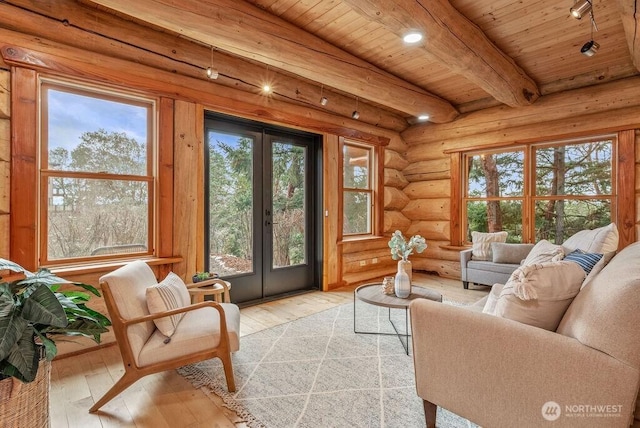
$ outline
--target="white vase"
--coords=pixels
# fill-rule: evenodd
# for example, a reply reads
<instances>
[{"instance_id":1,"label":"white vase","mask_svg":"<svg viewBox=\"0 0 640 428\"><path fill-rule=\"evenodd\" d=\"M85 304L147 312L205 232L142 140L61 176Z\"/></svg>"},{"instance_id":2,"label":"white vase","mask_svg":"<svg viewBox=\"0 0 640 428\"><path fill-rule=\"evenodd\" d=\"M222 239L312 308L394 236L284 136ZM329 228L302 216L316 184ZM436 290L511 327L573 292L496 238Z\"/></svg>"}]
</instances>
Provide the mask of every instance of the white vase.
<instances>
[{"instance_id":1,"label":"white vase","mask_svg":"<svg viewBox=\"0 0 640 428\"><path fill-rule=\"evenodd\" d=\"M395 277L395 281L394 286L396 296L400 298L408 298L411 293L411 281L409 276L407 272L407 267L410 271L411 267L410 262L402 260L398 262L398 271Z\"/></svg>"}]
</instances>

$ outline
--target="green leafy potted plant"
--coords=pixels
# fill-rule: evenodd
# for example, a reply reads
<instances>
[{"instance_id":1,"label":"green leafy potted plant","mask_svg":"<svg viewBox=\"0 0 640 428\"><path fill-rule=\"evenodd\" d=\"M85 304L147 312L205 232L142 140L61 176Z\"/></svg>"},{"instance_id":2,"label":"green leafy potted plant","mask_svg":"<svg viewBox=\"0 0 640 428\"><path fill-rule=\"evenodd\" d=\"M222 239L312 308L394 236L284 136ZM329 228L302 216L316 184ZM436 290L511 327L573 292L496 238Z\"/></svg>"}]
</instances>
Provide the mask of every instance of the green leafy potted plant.
<instances>
[{"instance_id":1,"label":"green leafy potted plant","mask_svg":"<svg viewBox=\"0 0 640 428\"><path fill-rule=\"evenodd\" d=\"M19 275L17 279L6 281L0 278L0 380L13 377L25 382L32 382L36 376L41 356L50 362L57 354L57 348L52 336L59 335L88 337L99 343L101 334L108 331L107 326L111 325L110 321L102 314L85 306L90 296L82 291L61 289L63 284L73 284L97 296L101 295L95 287L85 284L67 281L56 276L47 269L41 269L36 273L31 273L15 263L0 258L0 271L11 271Z\"/></svg>"}]
</instances>

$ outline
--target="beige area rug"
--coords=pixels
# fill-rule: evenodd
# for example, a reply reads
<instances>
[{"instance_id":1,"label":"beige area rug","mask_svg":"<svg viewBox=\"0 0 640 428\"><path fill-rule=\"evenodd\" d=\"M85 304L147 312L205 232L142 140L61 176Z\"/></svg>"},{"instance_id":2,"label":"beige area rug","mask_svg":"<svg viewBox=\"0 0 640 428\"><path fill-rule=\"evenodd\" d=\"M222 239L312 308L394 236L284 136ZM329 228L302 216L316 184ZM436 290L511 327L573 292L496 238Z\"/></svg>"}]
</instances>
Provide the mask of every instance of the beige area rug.
<instances>
[{"instance_id":1,"label":"beige area rug","mask_svg":"<svg viewBox=\"0 0 640 428\"><path fill-rule=\"evenodd\" d=\"M407 356L398 338L394 336L354 334L354 304L346 304L313 315L242 337L240 349L233 357L237 392L228 394L220 361L215 359L180 368L178 372L207 394L216 394L251 427L284 428L350 428L357 427L408 428L425 426L422 401L416 394L415 388L412 356ZM357 331L375 331L391 333L387 309L357 301ZM443 409L438 409L438 428L468 428L477 426ZM404 311L392 309L392 318L404 327Z\"/></svg>"}]
</instances>

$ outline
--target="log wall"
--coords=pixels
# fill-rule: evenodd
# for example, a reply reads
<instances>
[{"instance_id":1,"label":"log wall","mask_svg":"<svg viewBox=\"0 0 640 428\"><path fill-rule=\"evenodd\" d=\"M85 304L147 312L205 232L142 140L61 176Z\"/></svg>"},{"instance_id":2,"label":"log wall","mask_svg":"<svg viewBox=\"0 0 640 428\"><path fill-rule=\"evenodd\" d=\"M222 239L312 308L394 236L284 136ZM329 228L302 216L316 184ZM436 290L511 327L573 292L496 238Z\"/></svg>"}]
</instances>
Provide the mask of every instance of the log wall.
<instances>
[{"instance_id":1,"label":"log wall","mask_svg":"<svg viewBox=\"0 0 640 428\"><path fill-rule=\"evenodd\" d=\"M635 157L630 177L619 172L618 184L626 189L618 198L619 205L617 223L623 244L636 241L640 235L640 95L640 78L633 77L614 82L541 97L534 105L524 108L494 107L464 115L454 122L447 124L425 124L413 126L401 134L409 146L405 156L409 164L402 172L409 183L403 190L410 201L402 212L410 221L407 231L411 234L417 233L426 237L429 247L423 254L412 256L414 269L434 272L441 275L456 278L460 277L459 248L451 248L452 212L458 212L458 201L451 199L452 187L461 185L452 181L452 171L460 166L451 164L452 157L446 151L507 146L511 144L541 141L635 130ZM628 162L623 153L619 153L619 162Z\"/></svg>"},{"instance_id":2,"label":"log wall","mask_svg":"<svg viewBox=\"0 0 640 428\"><path fill-rule=\"evenodd\" d=\"M324 267L322 288L326 290L350 283L367 282L396 271L390 256L386 237L340 242L338 238L342 220L336 215L340 196L337 177L340 172L338 142L341 135L387 146L384 160L385 194L385 233L399 228L405 231L410 222L402 212L410 200L401 190L410 184L402 172L409 164L405 157L408 146L397 132L398 121L382 119L382 125L353 120L330 111L288 102L284 97L266 98L258 94L235 88L223 79L219 84L175 65L175 59L166 53L150 51L151 43L137 47L138 37L133 37L129 46L115 44L109 34L100 35L111 27L102 19L95 23L82 21L85 11L82 7L76 21L83 23L68 30L77 37L67 43L58 35L65 31L57 20L34 14L40 25L29 25L29 12L20 10L20 21L12 22L11 29L0 28L2 58L0 62L0 230L6 238L17 233L10 228L11 166L18 161L11 157L11 144L18 140L9 132L12 128L19 137L35 141L37 126L36 119L25 119L12 123L11 99L11 82L18 73L33 93L37 75L42 74L118 86L149 94L159 99L159 171L160 201L168 200L171 214L161 217L159 226L158 260L152 267L160 279L171 269L185 278L204 266L203 229L203 113L208 110L314 132L323 135L324 210L329 214L324 218ZM26 240L6 239L0 241L0 257L16 259L19 251L26 268L34 269L37 265L37 241L31 238ZM65 278L98 286L99 278L117 266L116 264L55 269L56 273ZM74 344L60 344L61 355L96 346L87 339ZM22 216L23 229L34 232L37 228L35 216ZM29 180L21 180L23 185L35 188L37 171L29 169ZM182 39L176 39L176 48L200 50ZM242 72L262 73L254 64L242 63ZM94 298L89 305L105 313L104 301ZM115 339L108 333L103 339L108 344ZM114 18L113 29L125 24ZM167 36L158 32L158 40L168 41ZM145 40L154 35L144 28ZM33 192L32 212L38 202ZM76 13L73 8L64 8L66 14ZM127 33L132 31L131 23L126 23ZM24 23L24 30L20 30L18 22ZM34 110L35 102L29 102L29 107ZM59 32L51 32L51 28L59 28Z\"/></svg>"}]
</instances>

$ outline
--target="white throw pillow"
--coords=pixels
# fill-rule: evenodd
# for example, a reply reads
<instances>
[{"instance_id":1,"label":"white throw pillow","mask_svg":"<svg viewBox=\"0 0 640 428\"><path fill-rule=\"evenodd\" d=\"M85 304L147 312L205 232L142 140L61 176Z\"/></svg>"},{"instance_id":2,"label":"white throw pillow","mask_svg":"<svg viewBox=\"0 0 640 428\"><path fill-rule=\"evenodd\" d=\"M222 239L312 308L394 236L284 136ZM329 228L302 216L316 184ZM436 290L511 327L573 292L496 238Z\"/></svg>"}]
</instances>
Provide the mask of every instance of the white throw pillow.
<instances>
[{"instance_id":1,"label":"white throw pillow","mask_svg":"<svg viewBox=\"0 0 640 428\"><path fill-rule=\"evenodd\" d=\"M619 238L618 230L614 222L607 226L591 230L583 230L576 233L570 237L562 244L567 254L578 249L582 250L588 253L594 253L605 254L610 252L617 251Z\"/></svg>"},{"instance_id":2,"label":"white throw pillow","mask_svg":"<svg viewBox=\"0 0 640 428\"><path fill-rule=\"evenodd\" d=\"M473 231L471 232L472 238L472 259L475 260L484 260L482 261L492 260L491 242L496 242L505 243L507 238L508 233L504 231L500 232L486 233Z\"/></svg>"},{"instance_id":3,"label":"white throw pillow","mask_svg":"<svg viewBox=\"0 0 640 428\"><path fill-rule=\"evenodd\" d=\"M562 246L553 244L547 240L542 239L534 246L529 253L522 264L524 266L558 261L562 260L565 254Z\"/></svg>"},{"instance_id":4,"label":"white throw pillow","mask_svg":"<svg viewBox=\"0 0 640 428\"><path fill-rule=\"evenodd\" d=\"M499 298L501 292L504 286L503 284L495 283L491 288L490 292L483 308L482 312L492 315L496 315L495 310L497 302Z\"/></svg>"},{"instance_id":5,"label":"white throw pillow","mask_svg":"<svg viewBox=\"0 0 640 428\"><path fill-rule=\"evenodd\" d=\"M150 313L153 314L183 307L190 305L190 298L188 290L185 284L179 276L171 271L163 281L146 289L147 305ZM170 338L175 332L177 326L184 315L184 313L174 315L153 320L156 326L161 333Z\"/></svg>"},{"instance_id":6,"label":"white throw pillow","mask_svg":"<svg viewBox=\"0 0 640 428\"><path fill-rule=\"evenodd\" d=\"M552 331L556 330L565 312L578 292L585 277L585 272L577 263L566 261L560 261L519 267L502 289L495 305L495 315Z\"/></svg>"}]
</instances>

